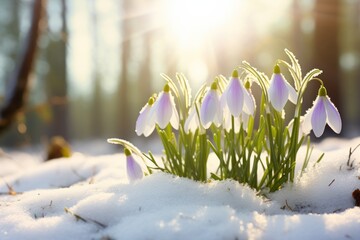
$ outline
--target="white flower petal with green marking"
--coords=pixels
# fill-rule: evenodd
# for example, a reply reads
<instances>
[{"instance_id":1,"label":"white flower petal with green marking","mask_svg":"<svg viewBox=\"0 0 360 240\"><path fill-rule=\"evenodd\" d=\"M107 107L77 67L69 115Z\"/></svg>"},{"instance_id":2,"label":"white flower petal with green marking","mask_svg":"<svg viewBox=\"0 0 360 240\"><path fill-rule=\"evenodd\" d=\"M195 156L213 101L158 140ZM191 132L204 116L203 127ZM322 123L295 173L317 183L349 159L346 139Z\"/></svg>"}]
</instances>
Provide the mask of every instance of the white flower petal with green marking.
<instances>
[{"instance_id":1,"label":"white flower petal with green marking","mask_svg":"<svg viewBox=\"0 0 360 240\"><path fill-rule=\"evenodd\" d=\"M314 108L312 112L311 119L311 123L313 131L316 137L320 137L323 133L325 128L326 122L326 114L324 102L322 98L323 97L318 97L318 98L315 102Z\"/></svg>"},{"instance_id":2,"label":"white flower petal with green marking","mask_svg":"<svg viewBox=\"0 0 360 240\"><path fill-rule=\"evenodd\" d=\"M170 97L170 98L172 109L172 115L170 119L170 123L171 125L174 129L178 129L179 127L179 115L176 108L174 100L174 98L171 94Z\"/></svg>"},{"instance_id":3,"label":"white flower petal with green marking","mask_svg":"<svg viewBox=\"0 0 360 240\"><path fill-rule=\"evenodd\" d=\"M279 65L275 65L273 74L270 81L270 85L268 91L269 96L269 100L274 108L278 111L281 112L283 109L289 98L291 102L296 103L297 101L297 93L294 88L290 85L281 73Z\"/></svg>"},{"instance_id":4,"label":"white flower petal with green marking","mask_svg":"<svg viewBox=\"0 0 360 240\"><path fill-rule=\"evenodd\" d=\"M341 131L342 127L342 123L340 115L337 109L328 96L325 96L323 101L324 101L325 108L327 116L327 121L328 125L332 128L333 131L339 134Z\"/></svg>"},{"instance_id":5,"label":"white flower petal with green marking","mask_svg":"<svg viewBox=\"0 0 360 240\"><path fill-rule=\"evenodd\" d=\"M150 120L153 121L159 125L159 127L163 129L170 123L174 129L178 129L179 125L179 116L177 111L176 108L173 97L170 92L169 89L168 85L165 85L164 90L160 94L155 103L150 113Z\"/></svg>"},{"instance_id":6,"label":"white flower petal with green marking","mask_svg":"<svg viewBox=\"0 0 360 240\"><path fill-rule=\"evenodd\" d=\"M273 75L270 81L270 85L268 90L269 98L270 101L273 107L278 111L282 111L289 98L289 91L288 87L285 82L285 80L281 74L273 74Z\"/></svg>"},{"instance_id":7,"label":"white flower petal with green marking","mask_svg":"<svg viewBox=\"0 0 360 240\"><path fill-rule=\"evenodd\" d=\"M142 135L142 134L146 137L150 135L153 131L155 127L155 122L150 117L150 112L152 107L153 99L152 99L142 108L137 119L136 124L136 128L135 130L138 136Z\"/></svg>"},{"instance_id":8,"label":"white flower petal with green marking","mask_svg":"<svg viewBox=\"0 0 360 240\"><path fill-rule=\"evenodd\" d=\"M136 161L133 157L130 151L131 150L129 150L125 148L126 162L127 175L130 182L133 182L142 178L143 176L143 172L141 167Z\"/></svg>"},{"instance_id":9,"label":"white flower petal with green marking","mask_svg":"<svg viewBox=\"0 0 360 240\"><path fill-rule=\"evenodd\" d=\"M248 115L253 115L255 111L256 107L256 104L255 99L251 92L245 89L244 100L244 112Z\"/></svg>"},{"instance_id":10,"label":"white flower petal with green marking","mask_svg":"<svg viewBox=\"0 0 360 240\"><path fill-rule=\"evenodd\" d=\"M296 104L297 102L298 94L296 90L286 81L285 82L288 88L289 92L289 99L292 103Z\"/></svg>"},{"instance_id":11,"label":"white flower petal with green marking","mask_svg":"<svg viewBox=\"0 0 360 240\"><path fill-rule=\"evenodd\" d=\"M238 78L232 77L227 87L222 96L223 102L227 105L230 112L234 117L239 117L243 110L244 102L244 96L246 91L242 84Z\"/></svg>"},{"instance_id":12,"label":"white flower petal with green marking","mask_svg":"<svg viewBox=\"0 0 360 240\"><path fill-rule=\"evenodd\" d=\"M302 125L301 127L305 135L309 134L312 128L311 123L311 117L312 111L313 109L311 108L307 110L306 113L303 118ZM314 106L314 103L313 104Z\"/></svg>"},{"instance_id":13,"label":"white flower petal with green marking","mask_svg":"<svg viewBox=\"0 0 360 240\"><path fill-rule=\"evenodd\" d=\"M202 102L200 110L200 119L201 123L205 129L208 129L211 125L213 122L216 126L220 126L222 118L221 114L220 105L220 98L217 89L213 89L211 88L206 94Z\"/></svg>"},{"instance_id":14,"label":"white flower petal with green marking","mask_svg":"<svg viewBox=\"0 0 360 240\"><path fill-rule=\"evenodd\" d=\"M189 112L188 117L185 122L184 129L185 133L194 132L200 127L200 123L198 115L196 109L195 105L194 105L190 108Z\"/></svg>"},{"instance_id":15,"label":"white flower petal with green marking","mask_svg":"<svg viewBox=\"0 0 360 240\"><path fill-rule=\"evenodd\" d=\"M323 86L319 90L319 94L313 103L313 107L306 112L302 126L304 132L309 133L311 129L312 129L316 137L320 137L323 133L326 125L327 124L331 127L334 132L340 133L342 127L342 123L340 115L337 109L326 94L326 90Z\"/></svg>"}]
</instances>

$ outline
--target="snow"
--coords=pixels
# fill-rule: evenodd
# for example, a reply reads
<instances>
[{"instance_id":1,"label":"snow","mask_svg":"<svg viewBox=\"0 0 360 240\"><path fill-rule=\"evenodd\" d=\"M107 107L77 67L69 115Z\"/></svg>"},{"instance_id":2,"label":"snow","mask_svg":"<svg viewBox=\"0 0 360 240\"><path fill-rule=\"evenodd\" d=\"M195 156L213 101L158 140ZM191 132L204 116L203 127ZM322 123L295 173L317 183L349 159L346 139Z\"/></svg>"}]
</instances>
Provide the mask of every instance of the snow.
<instances>
[{"instance_id":1,"label":"snow","mask_svg":"<svg viewBox=\"0 0 360 240\"><path fill-rule=\"evenodd\" d=\"M360 239L360 208L354 206L353 191L360 187L360 147L350 156L354 163L352 169L347 164L350 148L354 149L360 142L360 138L350 139L327 139L315 146L312 160L306 173L293 184L289 184L276 193L267 194L267 199L248 187L231 180L202 183L162 173L155 173L133 183L129 183L126 176L125 158L123 154L92 156L76 153L69 159L60 159L42 163L42 154L13 152L2 153L0 159L0 240L35 239L195 239ZM320 163L312 167L316 158L322 151L326 154ZM16 191L15 195L9 195L9 187ZM299 158L305 153L303 148Z\"/></svg>"}]
</instances>

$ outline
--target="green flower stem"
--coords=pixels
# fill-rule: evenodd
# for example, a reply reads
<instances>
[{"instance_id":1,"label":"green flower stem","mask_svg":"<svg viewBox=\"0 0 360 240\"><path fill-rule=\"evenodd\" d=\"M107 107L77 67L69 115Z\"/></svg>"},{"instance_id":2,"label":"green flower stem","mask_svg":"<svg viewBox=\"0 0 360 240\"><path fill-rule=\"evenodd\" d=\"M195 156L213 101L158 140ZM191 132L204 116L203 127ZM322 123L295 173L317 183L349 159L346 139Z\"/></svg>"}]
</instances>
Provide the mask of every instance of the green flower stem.
<instances>
[{"instance_id":1,"label":"green flower stem","mask_svg":"<svg viewBox=\"0 0 360 240\"><path fill-rule=\"evenodd\" d=\"M200 177L199 175L199 180L204 181L208 180L207 179L207 162L210 148L208 144L207 134L201 134L199 137L199 155L198 157L199 167L200 172L199 170Z\"/></svg>"},{"instance_id":2,"label":"green flower stem","mask_svg":"<svg viewBox=\"0 0 360 240\"><path fill-rule=\"evenodd\" d=\"M270 162L268 165L274 166L273 167L275 170L278 169L277 161L276 158L274 148L275 150L274 141L272 130L271 117L270 113L267 113L266 116L267 132L269 144L270 150L269 148ZM270 173L270 177L272 177L271 171Z\"/></svg>"}]
</instances>

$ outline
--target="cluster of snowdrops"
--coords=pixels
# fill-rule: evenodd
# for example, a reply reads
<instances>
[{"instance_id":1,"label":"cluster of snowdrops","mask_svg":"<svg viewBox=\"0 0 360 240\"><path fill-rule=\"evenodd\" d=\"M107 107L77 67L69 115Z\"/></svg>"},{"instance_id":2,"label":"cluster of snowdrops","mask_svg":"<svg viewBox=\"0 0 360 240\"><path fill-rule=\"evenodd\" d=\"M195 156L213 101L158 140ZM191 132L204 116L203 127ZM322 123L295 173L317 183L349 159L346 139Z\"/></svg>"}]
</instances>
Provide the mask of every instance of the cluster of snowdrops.
<instances>
[{"instance_id":1,"label":"cluster of snowdrops","mask_svg":"<svg viewBox=\"0 0 360 240\"><path fill-rule=\"evenodd\" d=\"M162 75L166 81L163 91L150 97L147 103L141 110L136 123L136 133L146 137L156 131L162 142L164 149L161 161L157 160L150 151L146 153L142 152L128 141L116 138L108 139L108 142L124 145L127 162L127 172L129 180L133 181L143 177L143 170L131 154L136 154L143 159L149 173L158 170L179 176L201 181L206 181L210 178L218 180L231 179L247 184L254 189L271 192L280 189L285 183L294 181L297 152L302 145L306 145L307 150L300 175L304 172L309 162L312 149L309 134L312 129L316 137L322 136L326 123L338 134L341 130L342 125L339 112L328 96L323 81L317 77L322 71L314 68L303 77L300 66L296 58L289 50L284 50L291 61L277 60L271 78L260 72L245 61L234 71L229 79L221 75L217 76L210 86L205 83L192 99L191 91L188 81L183 74L176 74L176 82L166 75ZM304 93L310 81L315 81L320 84L318 94L311 108L302 116L302 105ZM218 162L216 171L208 173L207 164L211 151L216 155ZM292 118L286 122L284 107L288 101L294 104L290 114ZM261 96L257 103L252 93L252 88L260 87ZM289 83L281 72L281 68L285 68L293 80Z\"/></svg>"}]
</instances>

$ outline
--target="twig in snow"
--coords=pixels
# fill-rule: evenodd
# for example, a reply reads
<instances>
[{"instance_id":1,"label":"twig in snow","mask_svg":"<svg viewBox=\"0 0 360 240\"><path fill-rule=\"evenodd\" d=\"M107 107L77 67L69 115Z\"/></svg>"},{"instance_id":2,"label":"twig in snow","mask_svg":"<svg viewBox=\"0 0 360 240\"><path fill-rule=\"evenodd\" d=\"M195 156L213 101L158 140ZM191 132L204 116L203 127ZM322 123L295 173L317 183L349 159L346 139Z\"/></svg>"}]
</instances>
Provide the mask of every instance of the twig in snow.
<instances>
[{"instance_id":1,"label":"twig in snow","mask_svg":"<svg viewBox=\"0 0 360 240\"><path fill-rule=\"evenodd\" d=\"M17 192L12 188L14 187L10 186L3 178L3 180L6 185L8 189L8 192L0 192L0 195L9 195L14 196L20 194L21 194L21 192Z\"/></svg>"},{"instance_id":2,"label":"twig in snow","mask_svg":"<svg viewBox=\"0 0 360 240\"><path fill-rule=\"evenodd\" d=\"M289 205L286 199L285 201L285 205L281 207L282 210L286 210L284 209L287 208L291 211L294 211Z\"/></svg>"},{"instance_id":3,"label":"twig in snow","mask_svg":"<svg viewBox=\"0 0 360 240\"><path fill-rule=\"evenodd\" d=\"M285 202L286 206L289 210L294 211L288 204L288 203L286 199Z\"/></svg>"},{"instance_id":4,"label":"twig in snow","mask_svg":"<svg viewBox=\"0 0 360 240\"><path fill-rule=\"evenodd\" d=\"M76 169L72 169L72 172L77 176L81 179L80 180L84 181L88 179L88 177L85 177L78 173ZM94 182L94 177L96 173L96 169L94 166L91 177L89 181L89 184L93 184Z\"/></svg>"},{"instance_id":5,"label":"twig in snow","mask_svg":"<svg viewBox=\"0 0 360 240\"><path fill-rule=\"evenodd\" d=\"M102 228L106 228L108 226L104 224L92 219L86 218L83 217L73 212L67 208L64 208L65 212L72 215L73 216L74 216L77 221L80 220L86 223L92 223Z\"/></svg>"},{"instance_id":6,"label":"twig in snow","mask_svg":"<svg viewBox=\"0 0 360 240\"><path fill-rule=\"evenodd\" d=\"M334 181L335 183L335 179L333 179L329 184L328 186L330 187L333 183Z\"/></svg>"},{"instance_id":7,"label":"twig in snow","mask_svg":"<svg viewBox=\"0 0 360 240\"><path fill-rule=\"evenodd\" d=\"M350 163L351 159L351 156L356 150L360 145L359 143L352 151L351 147L349 150L349 153L347 163L348 169L351 170L354 168L353 165L353 164L355 160L355 159L351 162Z\"/></svg>"}]
</instances>

